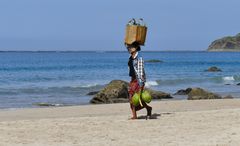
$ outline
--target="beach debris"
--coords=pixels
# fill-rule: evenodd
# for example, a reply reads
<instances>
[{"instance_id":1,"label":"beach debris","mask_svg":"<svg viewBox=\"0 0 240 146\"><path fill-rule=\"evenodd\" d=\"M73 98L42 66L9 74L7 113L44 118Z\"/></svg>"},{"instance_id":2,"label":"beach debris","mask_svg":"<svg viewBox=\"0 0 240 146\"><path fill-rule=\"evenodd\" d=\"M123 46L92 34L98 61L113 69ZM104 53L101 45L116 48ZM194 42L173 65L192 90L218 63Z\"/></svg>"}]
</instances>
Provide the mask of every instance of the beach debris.
<instances>
[{"instance_id":1,"label":"beach debris","mask_svg":"<svg viewBox=\"0 0 240 146\"><path fill-rule=\"evenodd\" d=\"M192 89L188 95L188 100L193 100L208 99L222 99L222 98L221 96L211 92L205 90L201 88L192 88Z\"/></svg>"},{"instance_id":2,"label":"beach debris","mask_svg":"<svg viewBox=\"0 0 240 146\"><path fill-rule=\"evenodd\" d=\"M221 72L223 71L219 68L215 66L211 67L204 71L211 72Z\"/></svg>"}]
</instances>

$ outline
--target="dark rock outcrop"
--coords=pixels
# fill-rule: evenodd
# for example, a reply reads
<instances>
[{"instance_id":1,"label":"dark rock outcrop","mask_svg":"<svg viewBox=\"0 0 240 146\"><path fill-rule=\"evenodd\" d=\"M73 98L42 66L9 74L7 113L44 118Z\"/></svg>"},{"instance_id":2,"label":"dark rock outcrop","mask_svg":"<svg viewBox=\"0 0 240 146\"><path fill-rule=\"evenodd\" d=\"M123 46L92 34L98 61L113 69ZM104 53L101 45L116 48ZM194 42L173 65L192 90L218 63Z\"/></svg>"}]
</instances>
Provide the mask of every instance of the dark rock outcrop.
<instances>
[{"instance_id":1,"label":"dark rock outcrop","mask_svg":"<svg viewBox=\"0 0 240 146\"><path fill-rule=\"evenodd\" d=\"M186 90L182 89L177 91L174 95L187 95L191 92L192 88L187 88Z\"/></svg>"},{"instance_id":2,"label":"dark rock outcrop","mask_svg":"<svg viewBox=\"0 0 240 146\"><path fill-rule=\"evenodd\" d=\"M128 82L123 81L119 80L113 80L102 90L95 95L90 101L90 103L96 104L111 103L122 103L129 102L128 97ZM149 89L145 89L148 91L149 91L153 99L166 99L173 98L171 95L160 91L156 91Z\"/></svg>"},{"instance_id":3,"label":"dark rock outcrop","mask_svg":"<svg viewBox=\"0 0 240 146\"><path fill-rule=\"evenodd\" d=\"M144 62L151 63L162 63L163 61L155 59L150 59L152 60L147 60Z\"/></svg>"},{"instance_id":4,"label":"dark rock outcrop","mask_svg":"<svg viewBox=\"0 0 240 146\"><path fill-rule=\"evenodd\" d=\"M239 86L240 86L240 83L236 84Z\"/></svg>"},{"instance_id":5,"label":"dark rock outcrop","mask_svg":"<svg viewBox=\"0 0 240 146\"><path fill-rule=\"evenodd\" d=\"M204 71L211 72L221 72L223 71L219 68L214 66L215 67L211 67L208 69Z\"/></svg>"},{"instance_id":6,"label":"dark rock outcrop","mask_svg":"<svg viewBox=\"0 0 240 146\"><path fill-rule=\"evenodd\" d=\"M86 95L95 95L100 91L91 91L93 92L90 92Z\"/></svg>"},{"instance_id":7,"label":"dark rock outcrop","mask_svg":"<svg viewBox=\"0 0 240 146\"><path fill-rule=\"evenodd\" d=\"M208 51L240 51L240 33L235 36L232 36L226 37L216 40L213 42L211 44L208 48Z\"/></svg>"},{"instance_id":8,"label":"dark rock outcrop","mask_svg":"<svg viewBox=\"0 0 240 146\"><path fill-rule=\"evenodd\" d=\"M222 99L222 97L218 95L204 90L200 88L192 88L192 89L188 95L188 100L193 100L208 99Z\"/></svg>"},{"instance_id":9,"label":"dark rock outcrop","mask_svg":"<svg viewBox=\"0 0 240 146\"><path fill-rule=\"evenodd\" d=\"M128 83L124 81L118 80L113 80L102 90L95 95L90 101L90 103L98 104L103 103L113 103L124 102L128 102Z\"/></svg>"},{"instance_id":10,"label":"dark rock outcrop","mask_svg":"<svg viewBox=\"0 0 240 146\"><path fill-rule=\"evenodd\" d=\"M145 89L151 94L153 100L154 99L169 99L173 98L170 94L159 91L152 90L150 89Z\"/></svg>"},{"instance_id":11,"label":"dark rock outcrop","mask_svg":"<svg viewBox=\"0 0 240 146\"><path fill-rule=\"evenodd\" d=\"M188 88L185 90L183 89L176 92L174 95L188 95L188 100L193 100L208 99L233 99L234 97L230 95L224 96L226 97L221 97L221 96L210 92L200 88Z\"/></svg>"},{"instance_id":12,"label":"dark rock outcrop","mask_svg":"<svg viewBox=\"0 0 240 146\"><path fill-rule=\"evenodd\" d=\"M223 97L223 99L233 99L234 97L230 95L226 95L228 96Z\"/></svg>"}]
</instances>

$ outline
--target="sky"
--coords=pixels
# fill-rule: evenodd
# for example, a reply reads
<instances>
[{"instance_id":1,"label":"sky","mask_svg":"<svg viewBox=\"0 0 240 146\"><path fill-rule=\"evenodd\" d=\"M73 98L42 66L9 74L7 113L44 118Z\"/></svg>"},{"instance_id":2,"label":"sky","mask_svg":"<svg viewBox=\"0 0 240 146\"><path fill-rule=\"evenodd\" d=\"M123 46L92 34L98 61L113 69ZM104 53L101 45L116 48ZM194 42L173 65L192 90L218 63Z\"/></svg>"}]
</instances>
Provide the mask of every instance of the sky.
<instances>
[{"instance_id":1,"label":"sky","mask_svg":"<svg viewBox=\"0 0 240 146\"><path fill-rule=\"evenodd\" d=\"M23 50L28 51L97 51L125 51L124 41L125 29L127 22L132 18L143 18L148 26L148 32L145 45L141 50L150 51L173 51L186 50L199 51L206 50L213 40L226 36L233 36L240 32L240 8L240 0L117 0L25 0L0 0L0 51L19 51Z\"/></svg>"}]
</instances>

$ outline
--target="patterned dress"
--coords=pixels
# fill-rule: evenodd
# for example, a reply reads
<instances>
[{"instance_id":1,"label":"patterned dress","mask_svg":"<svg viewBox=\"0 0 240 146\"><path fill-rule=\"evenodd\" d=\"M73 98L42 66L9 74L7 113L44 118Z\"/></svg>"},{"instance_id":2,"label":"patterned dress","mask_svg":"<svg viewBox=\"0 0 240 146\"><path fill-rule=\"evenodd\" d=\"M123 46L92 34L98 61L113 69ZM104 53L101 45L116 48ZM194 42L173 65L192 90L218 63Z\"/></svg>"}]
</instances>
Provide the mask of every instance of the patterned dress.
<instances>
[{"instance_id":1,"label":"patterned dress","mask_svg":"<svg viewBox=\"0 0 240 146\"><path fill-rule=\"evenodd\" d=\"M128 63L129 71L129 75L131 78L131 80L129 86L129 100L131 104L132 98L132 97L135 93L140 91L142 89L143 91L146 80L145 72L144 67L144 61L139 52L138 54L138 51L134 57L130 56Z\"/></svg>"}]
</instances>

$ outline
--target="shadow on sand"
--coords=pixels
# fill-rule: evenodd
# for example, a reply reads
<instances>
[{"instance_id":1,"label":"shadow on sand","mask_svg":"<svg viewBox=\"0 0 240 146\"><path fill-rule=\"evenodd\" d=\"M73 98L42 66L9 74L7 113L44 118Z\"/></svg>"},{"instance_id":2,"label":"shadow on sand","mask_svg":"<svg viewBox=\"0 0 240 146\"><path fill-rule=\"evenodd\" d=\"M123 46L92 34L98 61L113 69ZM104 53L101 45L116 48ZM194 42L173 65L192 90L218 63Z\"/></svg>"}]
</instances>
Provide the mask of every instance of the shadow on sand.
<instances>
[{"instance_id":1,"label":"shadow on sand","mask_svg":"<svg viewBox=\"0 0 240 146\"><path fill-rule=\"evenodd\" d=\"M138 117L137 119L147 119L145 120L150 119L159 119L157 118L163 115L169 115L174 113L170 113L168 112L166 113L160 113L162 114L155 113L151 115L153 116L150 117L146 116L142 116L144 115Z\"/></svg>"}]
</instances>

